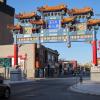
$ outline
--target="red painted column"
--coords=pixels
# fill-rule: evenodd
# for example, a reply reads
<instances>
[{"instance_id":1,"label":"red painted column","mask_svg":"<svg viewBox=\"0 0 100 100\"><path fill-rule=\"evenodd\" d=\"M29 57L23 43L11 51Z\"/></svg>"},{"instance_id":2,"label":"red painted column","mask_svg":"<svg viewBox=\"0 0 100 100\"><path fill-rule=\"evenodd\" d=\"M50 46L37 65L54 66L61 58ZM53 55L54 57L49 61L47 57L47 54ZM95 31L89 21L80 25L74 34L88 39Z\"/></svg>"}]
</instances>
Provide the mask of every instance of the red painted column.
<instances>
[{"instance_id":1,"label":"red painted column","mask_svg":"<svg viewBox=\"0 0 100 100\"><path fill-rule=\"evenodd\" d=\"M95 28L94 27L93 36L92 46L93 52L93 63L96 67L97 65L97 40L96 36L97 32Z\"/></svg>"},{"instance_id":2,"label":"red painted column","mask_svg":"<svg viewBox=\"0 0 100 100\"><path fill-rule=\"evenodd\" d=\"M93 63L96 67L97 65L97 41L95 40L93 40L92 43L93 55Z\"/></svg>"},{"instance_id":3,"label":"red painted column","mask_svg":"<svg viewBox=\"0 0 100 100\"><path fill-rule=\"evenodd\" d=\"M16 44L14 44L14 66L17 65L18 65L18 45Z\"/></svg>"}]
</instances>

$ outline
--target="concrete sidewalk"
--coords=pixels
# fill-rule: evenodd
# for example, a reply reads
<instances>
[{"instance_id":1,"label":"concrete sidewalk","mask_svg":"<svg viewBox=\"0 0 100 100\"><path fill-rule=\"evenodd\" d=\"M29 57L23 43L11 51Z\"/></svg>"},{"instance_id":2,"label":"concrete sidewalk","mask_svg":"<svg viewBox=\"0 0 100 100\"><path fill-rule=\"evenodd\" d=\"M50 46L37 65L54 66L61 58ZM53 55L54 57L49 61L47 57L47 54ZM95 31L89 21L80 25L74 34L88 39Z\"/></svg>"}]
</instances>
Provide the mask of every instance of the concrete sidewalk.
<instances>
[{"instance_id":1,"label":"concrete sidewalk","mask_svg":"<svg viewBox=\"0 0 100 100\"><path fill-rule=\"evenodd\" d=\"M94 95L100 95L100 83L89 80L86 80L81 83L78 83L70 87L70 91L71 90L75 92L84 93Z\"/></svg>"}]
</instances>

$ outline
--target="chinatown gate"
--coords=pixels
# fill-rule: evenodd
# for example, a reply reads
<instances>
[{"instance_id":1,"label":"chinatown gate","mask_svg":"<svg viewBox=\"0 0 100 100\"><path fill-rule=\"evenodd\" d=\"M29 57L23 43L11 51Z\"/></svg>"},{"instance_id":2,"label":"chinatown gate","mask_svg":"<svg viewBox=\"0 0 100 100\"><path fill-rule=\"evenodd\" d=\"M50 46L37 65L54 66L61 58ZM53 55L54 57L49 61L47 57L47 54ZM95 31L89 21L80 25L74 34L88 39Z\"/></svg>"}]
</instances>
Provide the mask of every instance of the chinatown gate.
<instances>
[{"instance_id":1,"label":"chinatown gate","mask_svg":"<svg viewBox=\"0 0 100 100\"><path fill-rule=\"evenodd\" d=\"M100 25L100 20L98 19L92 19L93 13L93 9L89 7L87 7L80 9L75 8L69 10L66 5L49 6L47 5L39 8L37 8L37 12L25 13L21 13L15 16L18 21L18 24L16 25L8 25L8 27L11 31L13 33L14 41L14 65L17 65L18 63L18 45L25 44L31 44L38 43L36 44L45 43L53 43L58 42L56 43L62 42L66 42L68 47L71 47L71 43L74 42L87 42L91 43L92 47L93 57L93 61L91 69L91 75L93 80L95 80L95 77L99 79L96 79L100 81L100 68L97 65L97 40L96 35Z\"/></svg>"}]
</instances>

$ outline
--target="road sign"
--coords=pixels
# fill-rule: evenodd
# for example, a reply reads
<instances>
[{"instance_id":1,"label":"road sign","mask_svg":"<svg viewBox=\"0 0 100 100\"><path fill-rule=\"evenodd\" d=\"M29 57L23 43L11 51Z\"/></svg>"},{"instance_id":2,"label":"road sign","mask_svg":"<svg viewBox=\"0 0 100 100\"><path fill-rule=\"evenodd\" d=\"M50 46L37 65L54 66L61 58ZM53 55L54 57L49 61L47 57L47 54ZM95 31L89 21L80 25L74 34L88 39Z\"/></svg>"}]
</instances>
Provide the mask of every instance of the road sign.
<instances>
[{"instance_id":1,"label":"road sign","mask_svg":"<svg viewBox=\"0 0 100 100\"><path fill-rule=\"evenodd\" d=\"M11 67L11 62L12 62L11 58L0 58L0 66L6 67L7 69L7 67Z\"/></svg>"},{"instance_id":2,"label":"road sign","mask_svg":"<svg viewBox=\"0 0 100 100\"><path fill-rule=\"evenodd\" d=\"M4 65L4 58L0 58L0 66Z\"/></svg>"},{"instance_id":3,"label":"road sign","mask_svg":"<svg viewBox=\"0 0 100 100\"><path fill-rule=\"evenodd\" d=\"M59 29L60 27L60 23L61 25L60 20L55 19L51 19L49 20L48 21L48 28L51 29Z\"/></svg>"}]
</instances>

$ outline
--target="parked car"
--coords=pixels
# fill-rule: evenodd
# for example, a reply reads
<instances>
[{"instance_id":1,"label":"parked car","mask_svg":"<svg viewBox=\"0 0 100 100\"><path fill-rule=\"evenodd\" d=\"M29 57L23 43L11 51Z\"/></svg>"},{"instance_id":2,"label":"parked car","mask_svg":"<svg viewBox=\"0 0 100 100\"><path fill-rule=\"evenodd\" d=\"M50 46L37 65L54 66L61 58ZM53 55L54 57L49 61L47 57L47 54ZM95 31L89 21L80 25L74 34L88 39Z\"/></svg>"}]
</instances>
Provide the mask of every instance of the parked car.
<instances>
[{"instance_id":1,"label":"parked car","mask_svg":"<svg viewBox=\"0 0 100 100\"><path fill-rule=\"evenodd\" d=\"M10 96L11 90L10 89L10 85L6 84L4 84L4 78L0 76L0 97L2 97L8 99Z\"/></svg>"}]
</instances>

